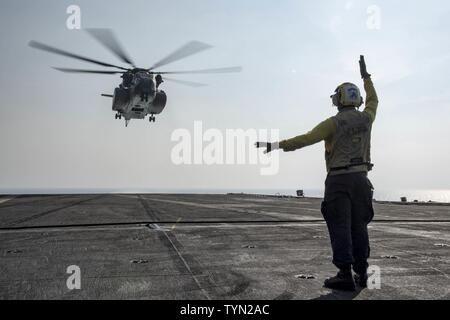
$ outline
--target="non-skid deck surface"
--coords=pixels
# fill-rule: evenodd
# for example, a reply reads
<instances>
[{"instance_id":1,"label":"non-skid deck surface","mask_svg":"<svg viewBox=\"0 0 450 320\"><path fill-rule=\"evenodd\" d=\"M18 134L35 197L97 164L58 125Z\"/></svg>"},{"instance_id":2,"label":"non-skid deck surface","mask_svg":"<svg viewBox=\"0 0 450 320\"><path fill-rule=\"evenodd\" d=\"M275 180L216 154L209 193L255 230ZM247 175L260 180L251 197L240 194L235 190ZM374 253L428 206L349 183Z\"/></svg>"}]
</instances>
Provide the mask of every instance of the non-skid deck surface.
<instances>
[{"instance_id":1,"label":"non-skid deck surface","mask_svg":"<svg viewBox=\"0 0 450 320\"><path fill-rule=\"evenodd\" d=\"M0 299L349 299L450 299L450 206L385 204L375 204L376 217L370 228L372 256L369 263L381 267L381 289L358 291L354 293L333 292L322 287L323 280L334 273L328 236L320 211L320 199L276 198L244 195L117 194L95 195L69 195L0 197ZM67 266L78 265L81 272L81 290L69 290L67 286Z\"/></svg>"}]
</instances>

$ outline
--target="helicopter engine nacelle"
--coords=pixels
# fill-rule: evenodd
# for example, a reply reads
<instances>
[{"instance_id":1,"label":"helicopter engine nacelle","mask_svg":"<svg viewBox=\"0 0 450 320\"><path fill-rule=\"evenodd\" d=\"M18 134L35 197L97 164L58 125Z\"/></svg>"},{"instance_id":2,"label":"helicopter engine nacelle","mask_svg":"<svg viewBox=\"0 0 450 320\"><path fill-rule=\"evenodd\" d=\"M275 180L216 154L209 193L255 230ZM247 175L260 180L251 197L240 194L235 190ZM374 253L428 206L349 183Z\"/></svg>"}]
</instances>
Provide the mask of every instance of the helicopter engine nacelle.
<instances>
[{"instance_id":1,"label":"helicopter engine nacelle","mask_svg":"<svg viewBox=\"0 0 450 320\"><path fill-rule=\"evenodd\" d=\"M115 88L114 94L112 107L113 111L121 111L126 104L128 103L129 99L129 93L127 89L121 88Z\"/></svg>"},{"instance_id":2,"label":"helicopter engine nacelle","mask_svg":"<svg viewBox=\"0 0 450 320\"><path fill-rule=\"evenodd\" d=\"M157 114L161 112L165 108L167 100L167 97L164 91L161 90L157 92L156 93L155 97L152 103L152 110L156 111L153 113Z\"/></svg>"}]
</instances>

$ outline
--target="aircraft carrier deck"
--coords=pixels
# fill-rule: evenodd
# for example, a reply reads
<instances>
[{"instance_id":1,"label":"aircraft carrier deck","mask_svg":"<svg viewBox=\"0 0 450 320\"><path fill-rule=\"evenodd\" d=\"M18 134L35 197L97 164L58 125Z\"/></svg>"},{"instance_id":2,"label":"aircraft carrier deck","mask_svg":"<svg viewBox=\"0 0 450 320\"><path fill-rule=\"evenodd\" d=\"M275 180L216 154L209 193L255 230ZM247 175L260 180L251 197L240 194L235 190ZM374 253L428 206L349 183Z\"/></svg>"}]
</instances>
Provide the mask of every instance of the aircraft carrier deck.
<instances>
[{"instance_id":1,"label":"aircraft carrier deck","mask_svg":"<svg viewBox=\"0 0 450 320\"><path fill-rule=\"evenodd\" d=\"M305 198L282 198L239 194L217 195L161 194L101 194L97 195L67 195L0 197L0 299L450 299L450 205L375 203L375 218L370 227L372 253L370 263L379 266L381 271L381 289L365 290L347 293L322 288L323 280L337 271L330 262L331 254L327 230L319 209L321 199ZM67 286L67 266L78 265L81 271L81 290L69 290Z\"/></svg>"}]
</instances>

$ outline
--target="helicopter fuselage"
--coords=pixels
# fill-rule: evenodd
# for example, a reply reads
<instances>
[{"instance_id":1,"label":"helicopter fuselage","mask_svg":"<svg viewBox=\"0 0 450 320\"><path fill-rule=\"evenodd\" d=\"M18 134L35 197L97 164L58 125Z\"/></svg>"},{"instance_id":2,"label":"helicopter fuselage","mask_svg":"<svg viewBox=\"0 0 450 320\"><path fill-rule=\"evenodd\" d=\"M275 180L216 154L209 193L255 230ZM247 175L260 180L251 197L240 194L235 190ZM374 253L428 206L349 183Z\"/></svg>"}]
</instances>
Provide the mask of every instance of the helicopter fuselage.
<instances>
[{"instance_id":1,"label":"helicopter fuselage","mask_svg":"<svg viewBox=\"0 0 450 320\"><path fill-rule=\"evenodd\" d=\"M148 115L150 115L150 121L154 121L154 117L153 115L161 113L165 107L167 99L166 95L163 91L158 89L152 74L145 71L140 71L133 73L127 73L122 76L123 81L114 91L112 106L113 111L117 111L116 118L120 118L123 116L127 122L131 119L143 119Z\"/></svg>"}]
</instances>

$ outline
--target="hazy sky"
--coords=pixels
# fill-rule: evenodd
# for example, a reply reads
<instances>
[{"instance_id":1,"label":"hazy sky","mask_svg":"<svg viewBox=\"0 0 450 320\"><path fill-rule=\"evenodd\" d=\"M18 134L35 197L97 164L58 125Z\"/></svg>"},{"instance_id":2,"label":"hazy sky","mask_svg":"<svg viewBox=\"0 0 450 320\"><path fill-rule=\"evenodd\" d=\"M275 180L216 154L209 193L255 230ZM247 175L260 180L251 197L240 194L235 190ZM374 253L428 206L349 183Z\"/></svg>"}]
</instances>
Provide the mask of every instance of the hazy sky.
<instances>
[{"instance_id":1,"label":"hazy sky","mask_svg":"<svg viewBox=\"0 0 450 320\"><path fill-rule=\"evenodd\" d=\"M121 1L1 0L0 5L0 148L0 191L16 190L72 188L115 188L130 191L143 188L162 189L232 188L236 189L321 188L325 177L324 143L292 153L280 153L280 172L274 176L261 176L259 166L245 165L222 166L190 165L175 166L169 155L175 144L169 138L177 127L193 130L194 120L201 120L205 128L279 129L283 139L305 132L336 112L328 98L340 82L350 81L362 86L358 68L358 56L364 53L379 96L379 112L373 129L372 148L374 167L370 177L377 188L450 188L450 155L449 148L450 126L450 3L446 1L266 1L219 0L167 1ZM239 74L178 76L182 79L209 83L208 87L192 88L166 82L163 86L169 98L167 107L154 123L136 119L125 129L123 121L115 120L109 99L100 97L100 93L111 93L120 80L118 76L64 74L53 70L51 66L97 68L89 64L31 49L26 44L32 39L112 63L120 63L117 59L82 30L66 29L67 7L73 3L81 7L81 27L105 27L113 29L138 66L147 67L187 41L198 40L211 44L214 48L170 65L166 69L190 69L241 65L245 69ZM380 12L379 29L368 28L367 20L374 16L366 11L373 5Z\"/></svg>"}]
</instances>

